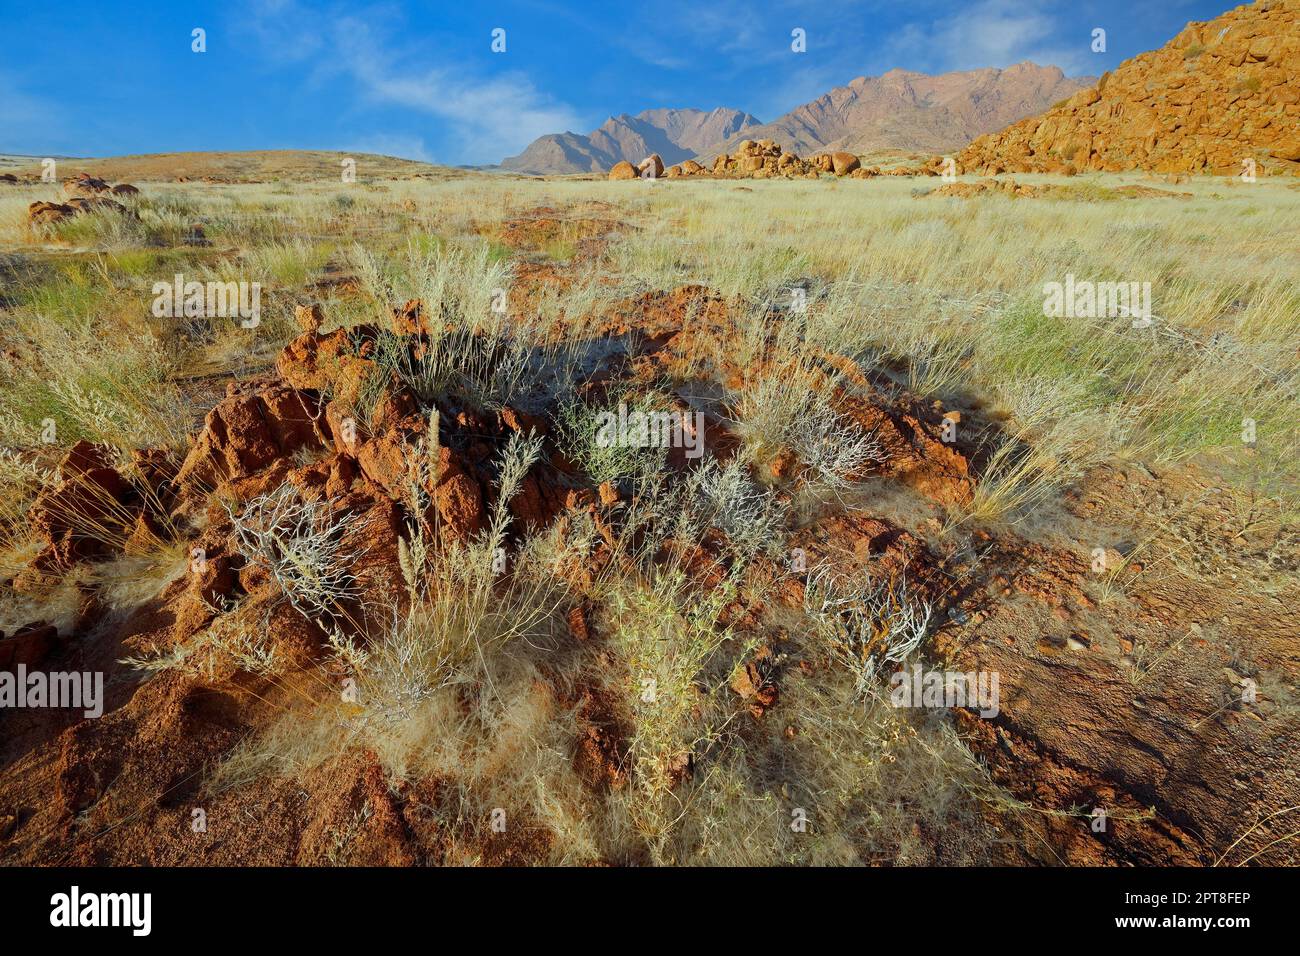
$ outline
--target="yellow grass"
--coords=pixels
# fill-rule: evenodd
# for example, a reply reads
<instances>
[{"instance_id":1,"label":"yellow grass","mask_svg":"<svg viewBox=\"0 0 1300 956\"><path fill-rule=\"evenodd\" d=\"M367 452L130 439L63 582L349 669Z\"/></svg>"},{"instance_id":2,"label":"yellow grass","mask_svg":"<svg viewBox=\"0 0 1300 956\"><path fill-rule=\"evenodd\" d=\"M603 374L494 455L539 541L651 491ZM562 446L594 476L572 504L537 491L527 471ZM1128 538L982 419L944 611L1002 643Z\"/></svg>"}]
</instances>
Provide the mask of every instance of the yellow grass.
<instances>
[{"instance_id":1,"label":"yellow grass","mask_svg":"<svg viewBox=\"0 0 1300 956\"><path fill-rule=\"evenodd\" d=\"M852 357L884 387L981 411L987 424L963 439L982 448L971 505L950 514L948 527L1013 518L1036 509L1095 464L1118 455L1159 462L1202 457L1234 482L1296 509L1300 479L1297 387L1300 383L1300 192L1284 183L1206 179L1167 188L1194 193L1193 199L1110 199L1108 190L1139 177L1081 176L1065 199L930 198L936 180L609 183L460 175L447 179L225 185L144 183L137 221L96 220L38 235L24 225L27 202L57 198L56 186L18 186L0 193L0 322L1 530L14 535L60 450L83 437L118 449L185 445L203 409L191 399L196 381L262 372L291 335L294 303L323 301L330 326L379 321L407 295L441 303L455 322L560 356L557 339L581 339L620 297L700 283L731 301L735 337L725 345L756 373L727 399L755 461L807 426L789 376L757 374L765 348L777 339L801 381L820 350ZM494 810L550 833L550 862L798 863L979 861L996 838L979 808L998 801L996 791L948 724L898 713L828 664L811 676L791 669L779 718L755 726L726 684L756 643L720 623L732 590L703 596L671 568L652 571L641 553L619 555L635 567L574 596L558 586L553 569L583 556L575 543L533 539L507 582L489 568L509 522L499 513L487 540L429 557L417 527L403 545L412 601L366 649L338 642L339 662L360 678L360 704L328 692L229 755L213 786L243 786L263 775L302 774L356 744L374 750L392 777L450 780L432 811L452 834L447 860L473 863ZM626 786L606 792L583 784L573 768L575 688L583 682L604 688L627 727ZM260 282L265 288L262 326L154 318L150 288L179 272L191 279ZM1071 274L1082 280L1151 282L1155 322L1136 330L1126 318L1060 319L1043 315L1043 285ZM586 255L572 230L536 250L503 247L500 223L540 206L619 224L601 255ZM563 611L578 597L599 601L607 645L601 674L563 651ZM534 313L485 314L495 290L535 263L568 271L568 289L543 289ZM503 380L479 383L483 401L507 401L529 371L522 361ZM909 835L918 823L952 849L942 861ZM820 649L799 643L810 622L794 617L790 654L816 658ZM808 290L807 312L775 312L795 284ZM327 276L357 279L357 293L318 286ZM772 540L732 556L743 570ZM792 811L807 810L811 830L791 830ZM201 222L206 245L179 241ZM1255 443L1242 442L1245 419L1254 423ZM715 502L714 527L730 504Z\"/></svg>"}]
</instances>

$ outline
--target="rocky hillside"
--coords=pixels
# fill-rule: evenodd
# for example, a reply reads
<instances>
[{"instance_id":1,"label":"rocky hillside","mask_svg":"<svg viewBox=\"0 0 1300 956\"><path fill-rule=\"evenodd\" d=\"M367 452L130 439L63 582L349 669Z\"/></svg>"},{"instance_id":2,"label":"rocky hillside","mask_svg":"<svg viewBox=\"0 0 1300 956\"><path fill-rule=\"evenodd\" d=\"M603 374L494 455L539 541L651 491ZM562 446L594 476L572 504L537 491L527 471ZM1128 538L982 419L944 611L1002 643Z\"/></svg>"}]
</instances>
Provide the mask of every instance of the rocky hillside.
<instances>
[{"instance_id":1,"label":"rocky hillside","mask_svg":"<svg viewBox=\"0 0 1300 956\"><path fill-rule=\"evenodd\" d=\"M1232 10L1207 23L1192 22L1163 48L1136 56L1054 109L972 142L957 158L962 169L986 173L1081 170L1240 173L1246 160L1254 160L1257 174L1300 174L1300 0L1261 0Z\"/></svg>"},{"instance_id":2,"label":"rocky hillside","mask_svg":"<svg viewBox=\"0 0 1300 956\"><path fill-rule=\"evenodd\" d=\"M768 138L799 154L839 150L860 153L882 148L935 151L956 150L975 137L1038 113L1092 83L1094 78L1069 78L1058 68L1025 62L1003 69L989 68L935 75L895 69L877 77L859 77L795 109L776 120L714 144L698 158L706 161L719 153L732 151L739 140Z\"/></svg>"},{"instance_id":3,"label":"rocky hillside","mask_svg":"<svg viewBox=\"0 0 1300 956\"><path fill-rule=\"evenodd\" d=\"M568 132L543 136L534 141L522 154L502 160L502 169L538 175L604 171L621 161L639 163L649 155L658 153L669 165L681 162L760 123L754 116L738 110L718 108L708 112L696 109L657 109L644 111L633 116L625 114L610 118L598 129L587 135Z\"/></svg>"}]
</instances>

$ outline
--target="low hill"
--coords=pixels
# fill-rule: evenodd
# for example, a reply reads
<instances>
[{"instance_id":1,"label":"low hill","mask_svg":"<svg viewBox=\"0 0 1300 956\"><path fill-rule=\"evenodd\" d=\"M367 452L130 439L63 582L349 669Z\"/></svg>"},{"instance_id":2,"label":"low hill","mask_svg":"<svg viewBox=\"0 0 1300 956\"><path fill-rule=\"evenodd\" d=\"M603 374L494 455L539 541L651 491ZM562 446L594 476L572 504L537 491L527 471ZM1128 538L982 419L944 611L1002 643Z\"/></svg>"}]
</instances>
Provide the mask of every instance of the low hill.
<instances>
[{"instance_id":1,"label":"low hill","mask_svg":"<svg viewBox=\"0 0 1300 956\"><path fill-rule=\"evenodd\" d=\"M238 152L178 152L81 159L58 159L57 175L62 180L83 172L113 182L166 182L185 181L252 182L341 180L344 159L356 160L355 172L357 179L429 177L440 178L467 175L466 171L410 160L372 154L298 150L266 150ZM5 168L15 175L39 176L41 169L40 160L29 157L13 157L23 161Z\"/></svg>"}]
</instances>

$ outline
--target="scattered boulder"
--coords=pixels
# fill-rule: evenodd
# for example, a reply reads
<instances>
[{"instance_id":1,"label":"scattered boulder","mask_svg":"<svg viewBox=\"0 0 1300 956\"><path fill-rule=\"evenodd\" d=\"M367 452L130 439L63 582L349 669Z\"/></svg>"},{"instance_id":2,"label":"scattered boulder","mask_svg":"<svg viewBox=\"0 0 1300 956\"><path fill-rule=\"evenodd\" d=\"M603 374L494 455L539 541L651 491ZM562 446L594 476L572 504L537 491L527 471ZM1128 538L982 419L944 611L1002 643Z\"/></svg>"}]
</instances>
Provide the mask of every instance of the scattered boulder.
<instances>
[{"instance_id":1,"label":"scattered boulder","mask_svg":"<svg viewBox=\"0 0 1300 956\"><path fill-rule=\"evenodd\" d=\"M77 214L77 210L70 206L65 204L42 201L37 201L30 204L28 208L28 220L30 225L51 225Z\"/></svg>"},{"instance_id":2,"label":"scattered boulder","mask_svg":"<svg viewBox=\"0 0 1300 956\"><path fill-rule=\"evenodd\" d=\"M621 161L612 167L608 176L609 180L631 180L639 177L639 173L637 168L627 161Z\"/></svg>"},{"instance_id":3,"label":"scattered boulder","mask_svg":"<svg viewBox=\"0 0 1300 956\"><path fill-rule=\"evenodd\" d=\"M751 715L756 719L761 718L766 711L779 701L779 689L771 677L773 653L765 645L756 651L753 659L736 670L730 685L732 690L746 701Z\"/></svg>"},{"instance_id":4,"label":"scattered boulder","mask_svg":"<svg viewBox=\"0 0 1300 956\"><path fill-rule=\"evenodd\" d=\"M639 164L637 168L639 176L646 178L660 178L664 175L665 169L663 161L659 154L655 153L645 159Z\"/></svg>"},{"instance_id":5,"label":"scattered boulder","mask_svg":"<svg viewBox=\"0 0 1300 956\"><path fill-rule=\"evenodd\" d=\"M716 158L712 172L715 177L738 178L816 178L820 170L814 162L800 159L796 154L784 154L780 145L770 140L753 141L746 139L737 145L735 154L721 154ZM703 172L702 168L696 174Z\"/></svg>"},{"instance_id":6,"label":"scattered boulder","mask_svg":"<svg viewBox=\"0 0 1300 956\"><path fill-rule=\"evenodd\" d=\"M734 155L720 154L715 158L712 169L707 169L695 160L688 160L664 169L661 158L656 154L646 158L640 165L635 167L626 162L620 162L611 169L608 178L612 180L665 176L672 179L707 176L722 178L816 178L820 170L816 162L800 159L797 155L783 153L780 145L771 140L745 140L738 143ZM832 171L828 159L825 171Z\"/></svg>"},{"instance_id":7,"label":"scattered boulder","mask_svg":"<svg viewBox=\"0 0 1300 956\"><path fill-rule=\"evenodd\" d=\"M830 157L834 174L838 177L847 175L860 167L860 162L857 156L846 152L836 152Z\"/></svg>"},{"instance_id":8,"label":"scattered boulder","mask_svg":"<svg viewBox=\"0 0 1300 956\"><path fill-rule=\"evenodd\" d=\"M485 522L484 500L480 486L448 448L442 447L439 451L438 476L433 491L434 505L442 523L443 532L459 539L466 540L483 529Z\"/></svg>"},{"instance_id":9,"label":"scattered boulder","mask_svg":"<svg viewBox=\"0 0 1300 956\"><path fill-rule=\"evenodd\" d=\"M29 526L41 551L12 583L15 592L40 592L76 563L108 557L118 550L128 554L146 554L170 536L165 516L175 496L172 482L176 461L170 451L141 449L131 452L131 464L118 469L108 448L81 440L68 451L56 471L56 481L42 490L30 509Z\"/></svg>"},{"instance_id":10,"label":"scattered boulder","mask_svg":"<svg viewBox=\"0 0 1300 956\"><path fill-rule=\"evenodd\" d=\"M103 194L112 193L113 187L105 181L91 176L85 173L81 173L76 177L63 181L63 188L64 195L70 197L95 198Z\"/></svg>"},{"instance_id":11,"label":"scattered boulder","mask_svg":"<svg viewBox=\"0 0 1300 956\"><path fill-rule=\"evenodd\" d=\"M283 380L295 388L320 393L328 391L341 403L350 404L355 400L366 378L374 367L373 361L366 357L367 346L372 344L378 330L368 326L360 326L350 329L337 329L325 334L306 331L288 344L277 359L276 368Z\"/></svg>"},{"instance_id":12,"label":"scattered boulder","mask_svg":"<svg viewBox=\"0 0 1300 956\"><path fill-rule=\"evenodd\" d=\"M73 208L75 214L96 211L110 211L120 213L126 213L126 207L115 201L104 197L87 198L75 197L69 200L67 205Z\"/></svg>"},{"instance_id":13,"label":"scattered boulder","mask_svg":"<svg viewBox=\"0 0 1300 956\"><path fill-rule=\"evenodd\" d=\"M402 307L393 309L392 327L395 334L400 335L412 335L424 333L430 331L426 323L423 307L419 300L409 300Z\"/></svg>"},{"instance_id":14,"label":"scattered boulder","mask_svg":"<svg viewBox=\"0 0 1300 956\"><path fill-rule=\"evenodd\" d=\"M66 569L79 561L97 557L106 552L106 540L135 522L136 512L128 503L131 496L131 486L114 467L108 449L82 440L70 450L58 468L59 482L42 490L33 504L29 516L29 525L36 538L43 543L42 551L33 562L33 566L43 570Z\"/></svg>"},{"instance_id":15,"label":"scattered boulder","mask_svg":"<svg viewBox=\"0 0 1300 956\"><path fill-rule=\"evenodd\" d=\"M1001 194L1014 198L1024 197L1035 198L1044 194L1048 188L1044 186L1021 184L1012 179L999 180L990 178L969 182L959 182L946 184L925 194L928 197L944 197L971 198L976 196Z\"/></svg>"},{"instance_id":16,"label":"scattered boulder","mask_svg":"<svg viewBox=\"0 0 1300 956\"><path fill-rule=\"evenodd\" d=\"M41 226L52 225L83 213L95 211L109 211L121 214L128 214L127 208L109 197L113 190L101 181L87 177L83 179L71 180L64 184L64 192L71 194L66 203L39 201L31 203L28 208L28 225ZM104 185L104 189L99 189L96 184Z\"/></svg>"},{"instance_id":17,"label":"scattered boulder","mask_svg":"<svg viewBox=\"0 0 1300 956\"><path fill-rule=\"evenodd\" d=\"M146 555L156 551L160 544L168 539L167 529L160 519L148 511L141 511L130 531L123 545L123 553L127 555Z\"/></svg>"},{"instance_id":18,"label":"scattered boulder","mask_svg":"<svg viewBox=\"0 0 1300 956\"><path fill-rule=\"evenodd\" d=\"M967 199L979 196L1004 195L1013 198L1044 198L1071 199L1083 201L1155 198L1192 199L1193 193L1178 192L1135 184L1129 184L1112 188L1050 183L1037 185L1019 183L1011 178L1001 179L985 178L979 180L946 184L936 189L919 194L914 198L941 197L953 197Z\"/></svg>"}]
</instances>

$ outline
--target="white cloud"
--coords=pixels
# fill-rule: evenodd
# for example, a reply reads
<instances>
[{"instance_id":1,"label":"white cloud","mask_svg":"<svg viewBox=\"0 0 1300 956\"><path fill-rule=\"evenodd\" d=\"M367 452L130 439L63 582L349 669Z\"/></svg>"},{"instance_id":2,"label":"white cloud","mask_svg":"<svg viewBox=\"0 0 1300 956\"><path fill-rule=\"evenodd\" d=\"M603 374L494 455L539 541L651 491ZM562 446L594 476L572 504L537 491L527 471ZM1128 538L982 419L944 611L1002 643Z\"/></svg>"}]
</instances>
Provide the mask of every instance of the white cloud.
<instances>
[{"instance_id":1,"label":"white cloud","mask_svg":"<svg viewBox=\"0 0 1300 956\"><path fill-rule=\"evenodd\" d=\"M580 121L575 112L539 93L524 75L511 72L488 78L467 76L461 68L433 67L419 74L392 67L393 60L362 22L344 20L340 27L337 50L349 72L361 85L361 93L375 101L407 107L447 121L461 146L462 161L492 162L521 151L529 142L543 134L578 126Z\"/></svg>"},{"instance_id":2,"label":"white cloud","mask_svg":"<svg viewBox=\"0 0 1300 956\"><path fill-rule=\"evenodd\" d=\"M912 24L895 36L889 44L900 60L909 59L923 63L936 72L1008 66L1028 59L1042 65L1057 65L1070 74L1086 73L1095 67L1088 59L1091 36L1083 33L1074 44L1062 43L1057 19L1048 11L1050 0L982 0L970 6L962 6L945 16L937 17L929 28Z\"/></svg>"},{"instance_id":3,"label":"white cloud","mask_svg":"<svg viewBox=\"0 0 1300 956\"><path fill-rule=\"evenodd\" d=\"M338 16L308 9L292 0L261 0L248 27L277 56L286 48L295 50L289 57L304 61L303 50L309 50L318 78L340 75L355 83L359 100L402 107L445 121L450 150L439 150L443 162L492 163L519 152L541 134L581 127L581 119L572 108L538 91L524 73L509 70L487 77L464 63L428 64L429 48L403 48L372 26L397 16L382 8L348 9L348 15ZM380 133L368 138L380 140L400 134Z\"/></svg>"}]
</instances>

